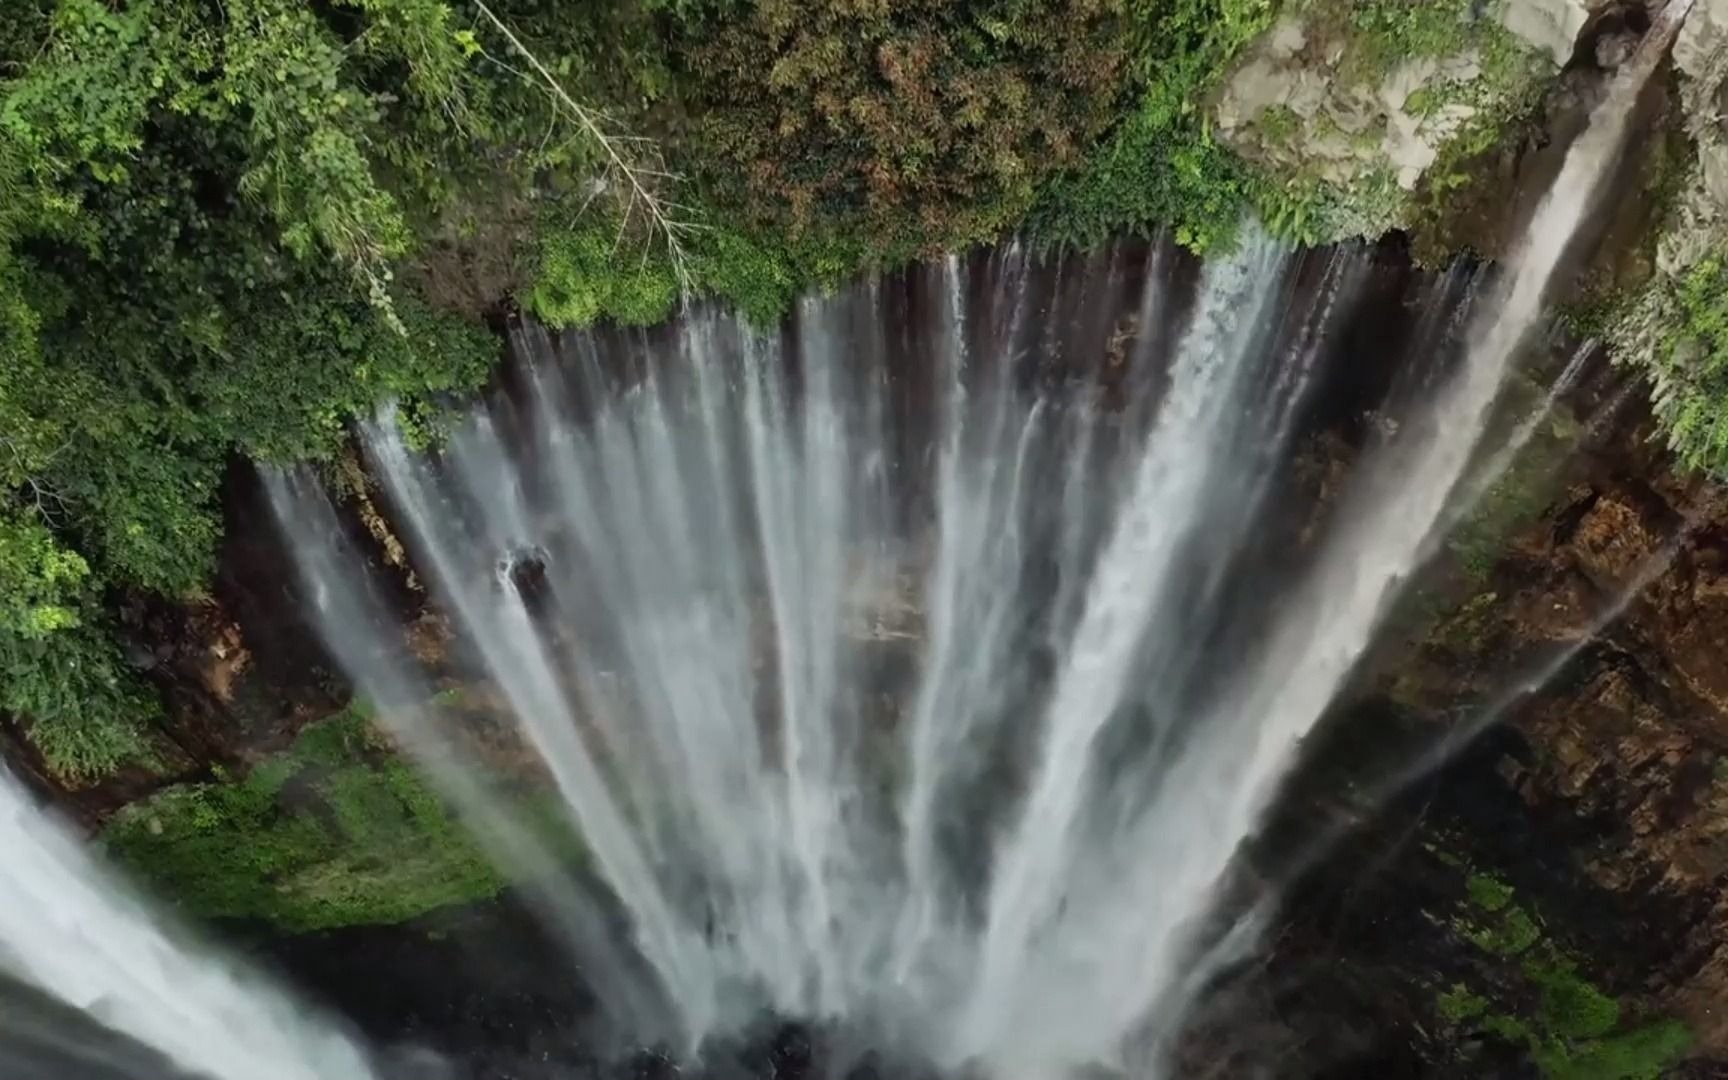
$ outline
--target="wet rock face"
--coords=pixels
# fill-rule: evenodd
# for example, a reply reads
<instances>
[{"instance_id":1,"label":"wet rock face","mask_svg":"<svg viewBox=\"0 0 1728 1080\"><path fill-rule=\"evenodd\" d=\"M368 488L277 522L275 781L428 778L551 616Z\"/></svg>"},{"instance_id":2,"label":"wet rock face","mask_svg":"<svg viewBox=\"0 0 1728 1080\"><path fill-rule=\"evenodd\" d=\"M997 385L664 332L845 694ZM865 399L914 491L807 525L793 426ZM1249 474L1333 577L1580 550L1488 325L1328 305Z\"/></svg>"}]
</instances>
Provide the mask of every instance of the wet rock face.
<instances>
[{"instance_id":1,"label":"wet rock face","mask_svg":"<svg viewBox=\"0 0 1728 1080\"><path fill-rule=\"evenodd\" d=\"M1690 1030L1694 1056L1728 1060L1728 567L1727 492L1712 483L1672 472L1638 420L1576 462L1543 513L1516 534L1485 578L1466 582L1423 642L1374 680L1415 732L1469 722L1523 677L1563 650L1576 650L1538 692L1511 703L1504 727L1490 728L1463 757L1366 828L1310 890L1325 893L1331 876L1368 873L1361 892L1428 911L1432 926L1456 925L1469 914L1467 898L1395 899L1435 873L1436 852L1456 865L1454 893L1476 876L1508 881L1553 950L1609 996L1617 996L1622 1017L1677 1018ZM1434 1003L1456 971L1473 992L1498 984L1511 1002L1529 994L1531 954L1472 955L1468 936L1429 934L1427 991L1411 992L1424 975L1385 967L1376 983L1434 1029ZM1314 922L1346 917L1313 895L1293 907L1294 941L1314 932ZM1588 645L1576 645L1631 587L1641 589L1619 618ZM1382 963L1345 940L1343 965ZM1358 994L1356 1007L1389 1024Z\"/></svg>"},{"instance_id":2,"label":"wet rock face","mask_svg":"<svg viewBox=\"0 0 1728 1080\"><path fill-rule=\"evenodd\" d=\"M524 545L505 552L497 561L495 572L500 585L516 592L531 610L540 607L546 599L548 587L547 575L549 555L539 545Z\"/></svg>"},{"instance_id":3,"label":"wet rock face","mask_svg":"<svg viewBox=\"0 0 1728 1080\"><path fill-rule=\"evenodd\" d=\"M1550 55L1556 64L1565 64L1572 55L1575 43L1591 15L1590 5L1581 0L1511 0L1501 8L1500 18L1503 25L1517 36Z\"/></svg>"},{"instance_id":4,"label":"wet rock face","mask_svg":"<svg viewBox=\"0 0 1728 1080\"><path fill-rule=\"evenodd\" d=\"M0 718L0 751L65 813L86 826L98 826L120 808L173 784L211 780L218 770L241 772L259 759L286 748L305 725L339 712L350 698L346 681L309 624L310 599L303 595L251 465L236 460L224 482L224 535L215 579L206 595L181 600L143 595L123 598L117 610L126 662L160 693L163 720L147 734L154 765L129 764L98 782L79 783L49 771L19 726ZM404 644L433 672L444 664L449 637L439 618L423 609L423 600L403 568L395 577L397 604L407 627ZM384 543L371 533L359 507L350 506L353 537L383 565L394 566Z\"/></svg>"}]
</instances>

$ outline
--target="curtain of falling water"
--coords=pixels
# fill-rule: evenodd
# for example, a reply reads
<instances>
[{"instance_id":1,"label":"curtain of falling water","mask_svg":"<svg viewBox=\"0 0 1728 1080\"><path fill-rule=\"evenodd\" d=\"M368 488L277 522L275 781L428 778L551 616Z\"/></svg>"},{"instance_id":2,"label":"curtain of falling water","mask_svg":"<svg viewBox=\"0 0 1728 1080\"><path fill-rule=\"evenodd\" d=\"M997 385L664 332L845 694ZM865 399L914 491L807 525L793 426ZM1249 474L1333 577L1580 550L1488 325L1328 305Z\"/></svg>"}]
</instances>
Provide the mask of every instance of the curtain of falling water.
<instances>
[{"instance_id":1,"label":"curtain of falling water","mask_svg":"<svg viewBox=\"0 0 1728 1080\"><path fill-rule=\"evenodd\" d=\"M438 456L411 454L387 413L364 431L365 448L420 566L542 759L632 931L635 1002L670 1001L689 1045L767 1011L874 1026L943 1063L1042 1076L1168 1040L1207 973L1202 928L1235 853L1415 562L1479 445L1491 403L1622 135L1632 97L1654 63L1644 56L1601 108L1533 222L1503 282L1481 302L1436 390L1367 465L1293 585L1256 579L1254 545L1317 365L1365 278L1358 253L1327 267L1303 311L1289 311L1291 259L1259 235L1205 266L1190 298L1153 259L1131 321L1109 324L1129 277L1115 255L1089 265L1078 293L1038 287L1026 252L1010 246L975 279L955 259L936 269L917 319L898 325L874 285L802 303L785 338L699 312L664 339L519 330L524 385L476 412ZM399 702L425 695L420 678L398 653L357 639L355 628L387 624L319 488L301 475L272 474L271 491L329 638L367 694ZM513 836L508 811L463 774L449 731L403 712L396 729L482 829ZM555 861L520 840L512 852L580 954L605 921L556 883ZM882 705L884 654L911 647L915 677ZM1445 352L1447 316L1420 319ZM1071 338L1097 326L1088 367Z\"/></svg>"},{"instance_id":2,"label":"curtain of falling water","mask_svg":"<svg viewBox=\"0 0 1728 1080\"><path fill-rule=\"evenodd\" d=\"M97 864L68 830L42 813L12 777L0 767L0 852L4 852L4 871L0 873L0 969L36 985L98 1022L155 1051L199 1080L364 1080L371 1074L360 1052L341 1034L296 1005L265 980L166 932L159 918ZM90 1060L90 1037L69 1032L77 1046L58 1047L49 1022L12 1040L0 1037L0 1076L22 1076L23 1062L9 1060L10 1047L29 1052L33 1043L62 1070L101 1065L133 1078L165 1076L158 1059L117 1046ZM15 1004L7 1005L8 1020L21 1019Z\"/></svg>"},{"instance_id":3,"label":"curtain of falling water","mask_svg":"<svg viewBox=\"0 0 1728 1080\"><path fill-rule=\"evenodd\" d=\"M1205 660L1195 647L1264 497L1324 343L1366 279L1367 251L1339 251L1295 310L1292 259L1256 235L1186 286L1172 279L1163 249L1131 276L1120 251L1063 271L1084 276L1046 288L1026 251L1010 247L974 276L955 260L929 270L918 295L932 339L906 350L875 286L801 304L785 341L711 314L692 316L668 344L521 328L522 387L474 416L436 457L411 454L388 415L366 429L366 450L420 566L544 760L607 883L627 911L647 970L640 1001L673 1000L688 1041L772 1012L863 1020L916 1037L927 1053L970 1056L985 1017L1019 1008L1022 955L1108 841L1079 827L1092 804L1092 746L1130 697L1162 712L1182 707ZM425 699L424 679L389 641L389 619L321 488L301 472L266 475L324 630L366 694L393 704ZM461 754L437 725L409 708L380 713L483 832L517 844L507 851L580 954L605 931L455 759ZM885 656L920 647L914 684L880 707ZM1091 945L1057 940L1054 946L1081 964ZM1117 298L1134 275L1141 296Z\"/></svg>"}]
</instances>

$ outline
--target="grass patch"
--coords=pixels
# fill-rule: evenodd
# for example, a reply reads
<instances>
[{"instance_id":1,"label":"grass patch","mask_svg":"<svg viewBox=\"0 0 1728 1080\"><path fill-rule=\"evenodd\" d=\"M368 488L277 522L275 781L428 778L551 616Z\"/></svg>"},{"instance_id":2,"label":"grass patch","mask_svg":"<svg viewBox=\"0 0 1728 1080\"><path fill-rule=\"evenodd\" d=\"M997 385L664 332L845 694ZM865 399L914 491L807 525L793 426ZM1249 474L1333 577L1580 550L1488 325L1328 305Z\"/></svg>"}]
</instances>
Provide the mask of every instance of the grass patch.
<instances>
[{"instance_id":1,"label":"grass patch","mask_svg":"<svg viewBox=\"0 0 1728 1080\"><path fill-rule=\"evenodd\" d=\"M106 829L102 841L119 864L153 888L200 917L264 921L289 931L402 921L441 907L495 896L507 883L420 776L385 746L360 709L351 710L308 727L289 749L261 763L241 778L176 786L127 808ZM539 820L551 819L552 801L516 800Z\"/></svg>"}]
</instances>

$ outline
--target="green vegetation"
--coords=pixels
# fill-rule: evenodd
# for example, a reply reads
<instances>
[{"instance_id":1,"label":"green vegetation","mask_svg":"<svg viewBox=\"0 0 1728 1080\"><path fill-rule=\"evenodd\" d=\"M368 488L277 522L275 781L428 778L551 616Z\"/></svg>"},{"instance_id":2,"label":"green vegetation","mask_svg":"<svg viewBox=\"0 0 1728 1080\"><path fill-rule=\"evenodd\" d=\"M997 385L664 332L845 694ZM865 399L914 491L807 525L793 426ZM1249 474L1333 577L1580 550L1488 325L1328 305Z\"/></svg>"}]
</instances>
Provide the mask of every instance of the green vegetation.
<instances>
[{"instance_id":1,"label":"green vegetation","mask_svg":"<svg viewBox=\"0 0 1728 1080\"><path fill-rule=\"evenodd\" d=\"M1628 1009L1581 974L1577 960L1547 937L1535 912L1517 902L1513 887L1493 875L1477 872L1455 858L1450 864L1465 873L1465 895L1449 924L1460 937L1480 951L1479 981L1454 981L1434 996L1434 1013L1452 1032L1481 1031L1523 1048L1547 1080L1653 1080L1687 1051L1692 1038L1684 1025L1674 1020L1627 1016Z\"/></svg>"},{"instance_id":2,"label":"green vegetation","mask_svg":"<svg viewBox=\"0 0 1728 1080\"><path fill-rule=\"evenodd\" d=\"M1668 315L1649 358L1657 389L1655 400L1657 414L1665 426L1672 445L1686 465L1728 474L1728 261L1718 254L1699 259L1679 279L1656 284L1657 295L1647 301Z\"/></svg>"},{"instance_id":3,"label":"green vegetation","mask_svg":"<svg viewBox=\"0 0 1728 1080\"><path fill-rule=\"evenodd\" d=\"M1436 1000L1436 1011L1442 1019L1453 1025L1473 1019L1483 1014L1489 1006L1487 999L1472 993L1463 984L1456 984L1439 995Z\"/></svg>"},{"instance_id":4,"label":"green vegetation","mask_svg":"<svg viewBox=\"0 0 1728 1080\"><path fill-rule=\"evenodd\" d=\"M1480 874L1472 874L1466 881L1467 894L1472 905L1486 913L1497 913L1507 908L1513 897L1513 889L1504 882L1490 875Z\"/></svg>"},{"instance_id":5,"label":"green vegetation","mask_svg":"<svg viewBox=\"0 0 1728 1080\"><path fill-rule=\"evenodd\" d=\"M1423 58L1441 58L1458 54L1461 44L1474 42L1478 35L1485 40L1499 39L1504 32L1496 24L1494 33L1486 30L1492 16L1487 7L1471 0L1428 0L1415 4L1404 0L1367 0L1349 5L1347 17L1356 44L1351 61L1360 77L1377 79L1404 61Z\"/></svg>"},{"instance_id":6,"label":"green vegetation","mask_svg":"<svg viewBox=\"0 0 1728 1080\"><path fill-rule=\"evenodd\" d=\"M351 924L399 922L443 905L479 900L496 894L507 883L422 780L379 739L361 712L353 711L306 728L291 748L256 765L242 777L174 787L129 807L106 828L103 842L123 867L193 913L204 917L263 920L290 932ZM550 799L523 806L546 821Z\"/></svg>"},{"instance_id":7,"label":"green vegetation","mask_svg":"<svg viewBox=\"0 0 1728 1080\"><path fill-rule=\"evenodd\" d=\"M1260 113L1255 122L1258 133L1262 139L1280 143L1288 141L1299 132L1302 121L1296 112L1287 105L1277 104L1267 108Z\"/></svg>"},{"instance_id":8,"label":"green vegetation","mask_svg":"<svg viewBox=\"0 0 1728 1080\"><path fill-rule=\"evenodd\" d=\"M1247 207L1257 209L1275 232L1298 239L1309 238L1311 214L1306 202L1265 179L1213 138L1203 110L1206 95L1228 71L1231 59L1271 21L1275 9L1272 0L1132 0L1129 72L1135 92L1128 113L1079 168L1056 177L1033 206L1029 221L1034 234L1049 241L1081 245L1096 243L1115 232L1169 226L1182 244L1201 251L1230 242Z\"/></svg>"},{"instance_id":9,"label":"green vegetation","mask_svg":"<svg viewBox=\"0 0 1728 1080\"><path fill-rule=\"evenodd\" d=\"M719 5L675 21L674 87L694 125L687 158L712 206L739 209L749 225L778 226L787 236L856 236L880 259L992 239L1021 220L1051 170L1075 164L1118 116L1132 44L1124 47L1124 0L913 0L895 5L761 0L749 5ZM1168 2L1138 5L1162 10Z\"/></svg>"},{"instance_id":10,"label":"green vegetation","mask_svg":"<svg viewBox=\"0 0 1728 1080\"><path fill-rule=\"evenodd\" d=\"M1460 922L1457 927L1459 933L1479 949L1488 954L1505 957L1516 957L1522 955L1542 937L1542 930L1528 912L1517 906L1510 906L1493 917L1476 922Z\"/></svg>"},{"instance_id":11,"label":"green vegetation","mask_svg":"<svg viewBox=\"0 0 1728 1080\"><path fill-rule=\"evenodd\" d=\"M766 323L804 287L1024 228L1040 243L1082 243L1168 224L1197 250L1227 242L1250 204L1285 236L1312 236L1310 205L1253 173L1208 133L1203 101L1239 49L1272 18L1273 0L927 0L889 6L782 0L318 0L18 0L0 31L0 597L0 709L23 717L51 767L69 781L93 781L128 760L147 763L156 696L124 662L110 613L128 591L195 597L209 579L222 534L216 496L230 458L331 458L352 418L395 396L416 438L435 438L439 407L487 378L499 346L474 317L510 295L555 324L656 321L687 291L721 297Z\"/></svg>"},{"instance_id":12,"label":"green vegetation","mask_svg":"<svg viewBox=\"0 0 1728 1080\"><path fill-rule=\"evenodd\" d=\"M386 395L402 395L418 417L440 393L476 386L497 352L491 337L394 284L395 268L413 248L415 216L437 214L448 185L439 158L407 149L437 143L472 75L444 5L413 0L371 0L324 10L293 0L140 0L120 6L90 0L23 0L0 34L0 484L0 592L26 608L0 620L0 709L25 716L50 766L69 779L90 779L141 753L156 701L123 663L105 612L116 588L194 595L211 573L221 529L214 502L226 457L236 449L267 458L331 453L347 418ZM399 72L400 85L378 85L385 72Z\"/></svg>"}]
</instances>

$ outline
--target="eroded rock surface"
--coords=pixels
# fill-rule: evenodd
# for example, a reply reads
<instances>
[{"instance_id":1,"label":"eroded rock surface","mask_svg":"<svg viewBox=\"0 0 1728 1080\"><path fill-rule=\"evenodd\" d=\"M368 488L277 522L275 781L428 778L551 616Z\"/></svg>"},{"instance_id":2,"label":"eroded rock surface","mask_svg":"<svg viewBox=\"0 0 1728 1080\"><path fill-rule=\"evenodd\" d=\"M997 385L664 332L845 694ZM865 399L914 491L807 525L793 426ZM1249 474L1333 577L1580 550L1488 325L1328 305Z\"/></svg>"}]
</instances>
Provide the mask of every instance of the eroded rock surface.
<instances>
[{"instance_id":1,"label":"eroded rock surface","mask_svg":"<svg viewBox=\"0 0 1728 1080\"><path fill-rule=\"evenodd\" d=\"M1457 860L1462 877L1512 881L1543 940L1618 1001L1621 1014L1683 1021L1700 1060L1728 1060L1728 662L1728 491L1706 480L1676 473L1653 445L1647 421L1624 426L1611 442L1580 459L1538 519L1519 531L1487 575L1455 581L1451 611L1410 655L1386 667L1380 682L1402 713L1435 730L1480 724L1497 707L1507 726L1491 729L1419 799L1420 809L1393 810L1378 830L1405 828L1401 851L1376 868L1385 889L1405 888L1438 853ZM1529 984L1530 953L1511 950L1481 963L1527 974L1504 985ZM1429 899L1438 922L1468 920L1467 900ZM1520 697L1518 681L1547 670L1539 690ZM1624 602L1624 612L1604 629L1600 624Z\"/></svg>"}]
</instances>

